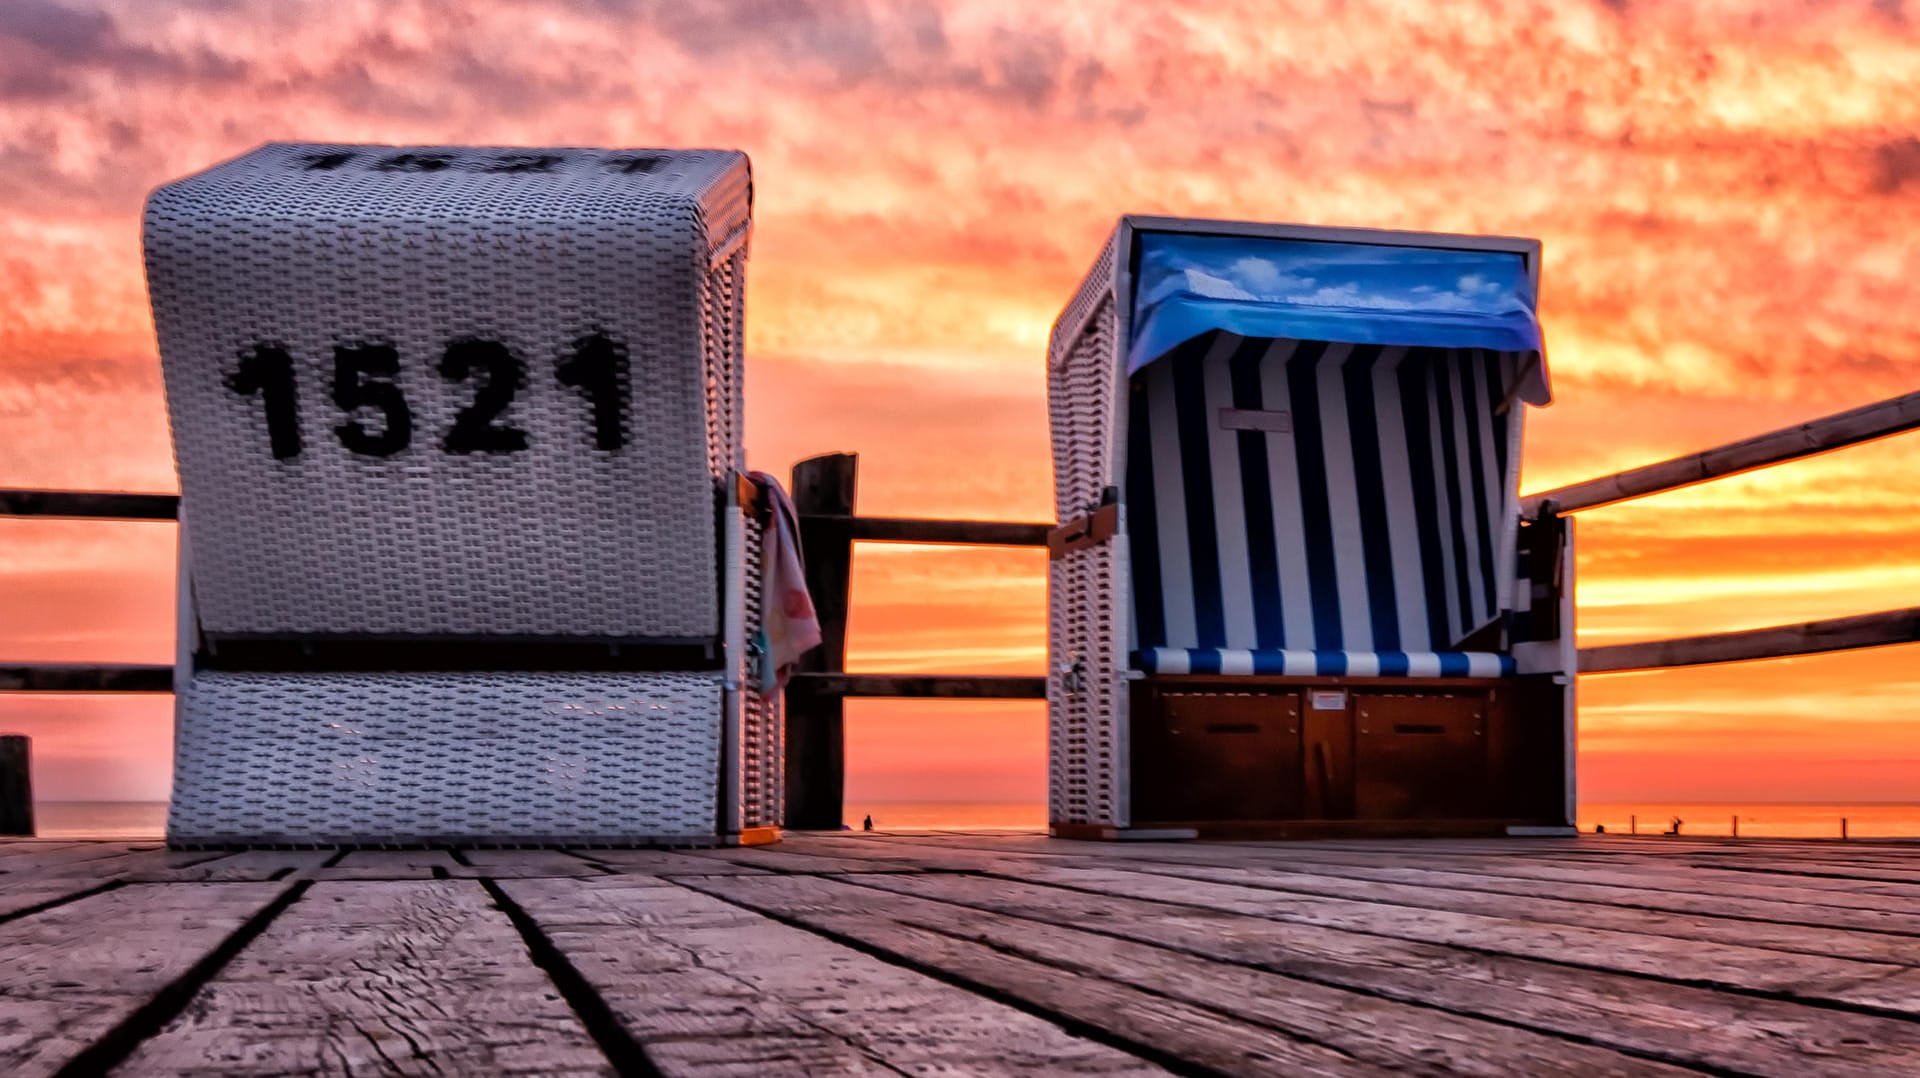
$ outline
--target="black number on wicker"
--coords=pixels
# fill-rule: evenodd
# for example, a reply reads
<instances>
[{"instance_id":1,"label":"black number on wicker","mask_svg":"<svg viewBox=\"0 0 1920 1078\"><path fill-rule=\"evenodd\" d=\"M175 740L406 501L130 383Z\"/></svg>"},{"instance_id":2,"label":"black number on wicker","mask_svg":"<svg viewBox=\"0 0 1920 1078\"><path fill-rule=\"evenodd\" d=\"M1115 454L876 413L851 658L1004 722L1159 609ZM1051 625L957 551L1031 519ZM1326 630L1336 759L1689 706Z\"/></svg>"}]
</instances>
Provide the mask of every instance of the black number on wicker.
<instances>
[{"instance_id":1,"label":"black number on wicker","mask_svg":"<svg viewBox=\"0 0 1920 1078\"><path fill-rule=\"evenodd\" d=\"M354 453L378 457L388 457L408 447L412 436L412 415L398 385L391 380L399 374L398 352L390 345L363 345L350 347L336 345L332 391L334 401L350 418L334 428L342 444ZM383 413L384 423L376 434L355 417L356 413L369 407Z\"/></svg>"},{"instance_id":2,"label":"black number on wicker","mask_svg":"<svg viewBox=\"0 0 1920 1078\"><path fill-rule=\"evenodd\" d=\"M512 153L500 156L481 165L479 171L491 173L551 173L563 159L561 155L545 153Z\"/></svg>"},{"instance_id":3,"label":"black number on wicker","mask_svg":"<svg viewBox=\"0 0 1920 1078\"><path fill-rule=\"evenodd\" d=\"M450 343L437 369L448 381L474 381L477 387L472 403L459 411L442 444L449 453L508 453L526 450L528 443L526 431L501 422L502 416L525 381L525 363L499 342L466 339Z\"/></svg>"},{"instance_id":4,"label":"black number on wicker","mask_svg":"<svg viewBox=\"0 0 1920 1078\"><path fill-rule=\"evenodd\" d=\"M228 388L244 396L262 395L272 455L277 459L284 460L298 457L302 450L296 388L291 357L285 349L276 345L260 344L244 354L238 368L224 380Z\"/></svg>"},{"instance_id":5,"label":"black number on wicker","mask_svg":"<svg viewBox=\"0 0 1920 1078\"><path fill-rule=\"evenodd\" d=\"M597 449L615 451L624 447L627 437L626 415L629 380L628 351L624 345L602 334L594 334L576 341L572 356L557 366L557 378L563 385L580 390L590 401Z\"/></svg>"}]
</instances>

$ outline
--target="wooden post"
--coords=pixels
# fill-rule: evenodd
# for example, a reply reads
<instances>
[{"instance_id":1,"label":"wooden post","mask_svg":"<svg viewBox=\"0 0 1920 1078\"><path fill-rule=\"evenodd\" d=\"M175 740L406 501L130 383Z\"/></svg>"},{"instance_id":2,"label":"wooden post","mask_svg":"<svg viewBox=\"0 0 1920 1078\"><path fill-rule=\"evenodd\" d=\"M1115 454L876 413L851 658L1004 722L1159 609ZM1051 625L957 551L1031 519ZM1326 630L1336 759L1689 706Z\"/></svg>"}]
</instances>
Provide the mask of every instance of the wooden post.
<instances>
[{"instance_id":1,"label":"wooden post","mask_svg":"<svg viewBox=\"0 0 1920 1078\"><path fill-rule=\"evenodd\" d=\"M1848 840L1848 823L1847 818L1843 816L1840 821L1840 827L1841 837L1843 841Z\"/></svg>"},{"instance_id":2,"label":"wooden post","mask_svg":"<svg viewBox=\"0 0 1920 1078\"><path fill-rule=\"evenodd\" d=\"M798 672L835 674L844 673L857 465L857 454L836 452L796 462L791 475L793 501L798 515L807 582L822 631L822 644L799 658ZM840 830L843 820L844 766L844 698L803 678L795 678L786 690L786 828L797 830Z\"/></svg>"},{"instance_id":3,"label":"wooden post","mask_svg":"<svg viewBox=\"0 0 1920 1078\"><path fill-rule=\"evenodd\" d=\"M1732 837L1739 837L1739 827L1737 814L1732 815L1732 829L1731 831Z\"/></svg>"},{"instance_id":4,"label":"wooden post","mask_svg":"<svg viewBox=\"0 0 1920 1078\"><path fill-rule=\"evenodd\" d=\"M0 735L0 836L32 836L35 832L30 770L30 739L24 735Z\"/></svg>"},{"instance_id":5,"label":"wooden post","mask_svg":"<svg viewBox=\"0 0 1920 1078\"><path fill-rule=\"evenodd\" d=\"M1630 835L1637 835L1637 814L1633 815L1630 815Z\"/></svg>"}]
</instances>

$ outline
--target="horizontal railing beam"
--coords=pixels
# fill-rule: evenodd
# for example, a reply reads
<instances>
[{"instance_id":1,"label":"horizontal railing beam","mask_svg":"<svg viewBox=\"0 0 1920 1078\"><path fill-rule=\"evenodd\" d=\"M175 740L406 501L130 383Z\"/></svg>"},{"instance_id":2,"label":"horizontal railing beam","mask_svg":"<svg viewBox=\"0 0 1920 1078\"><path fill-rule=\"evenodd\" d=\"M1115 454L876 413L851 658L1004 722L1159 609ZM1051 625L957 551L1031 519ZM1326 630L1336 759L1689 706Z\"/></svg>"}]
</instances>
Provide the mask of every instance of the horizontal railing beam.
<instances>
[{"instance_id":1,"label":"horizontal railing beam","mask_svg":"<svg viewBox=\"0 0 1920 1078\"><path fill-rule=\"evenodd\" d=\"M172 691L174 668L168 665L131 664L0 664L0 692L121 693L162 693Z\"/></svg>"},{"instance_id":2,"label":"horizontal railing beam","mask_svg":"<svg viewBox=\"0 0 1920 1078\"><path fill-rule=\"evenodd\" d=\"M1564 514L1638 498L1820 454L1920 428L1920 390L1916 392L1700 452L1523 497L1522 512L1531 518L1549 500Z\"/></svg>"},{"instance_id":3,"label":"horizontal railing beam","mask_svg":"<svg viewBox=\"0 0 1920 1078\"><path fill-rule=\"evenodd\" d=\"M169 521L177 519L179 496L170 494L0 489L0 516L87 519L111 519Z\"/></svg>"},{"instance_id":4,"label":"horizontal railing beam","mask_svg":"<svg viewBox=\"0 0 1920 1078\"><path fill-rule=\"evenodd\" d=\"M1771 659L1893 645L1920 641L1920 607L1910 608L1758 629L1711 634L1659 641L1579 648L1579 671L1585 675Z\"/></svg>"},{"instance_id":5,"label":"horizontal railing beam","mask_svg":"<svg viewBox=\"0 0 1920 1078\"><path fill-rule=\"evenodd\" d=\"M1041 523L858 516L812 516L807 519L850 526L853 540L933 544L1045 547L1051 524Z\"/></svg>"},{"instance_id":6,"label":"horizontal railing beam","mask_svg":"<svg viewBox=\"0 0 1920 1078\"><path fill-rule=\"evenodd\" d=\"M855 674L840 673L797 673L792 676L794 685L810 692L830 696L881 698L1024 699L1041 700L1046 698L1046 678L1042 676Z\"/></svg>"}]
</instances>

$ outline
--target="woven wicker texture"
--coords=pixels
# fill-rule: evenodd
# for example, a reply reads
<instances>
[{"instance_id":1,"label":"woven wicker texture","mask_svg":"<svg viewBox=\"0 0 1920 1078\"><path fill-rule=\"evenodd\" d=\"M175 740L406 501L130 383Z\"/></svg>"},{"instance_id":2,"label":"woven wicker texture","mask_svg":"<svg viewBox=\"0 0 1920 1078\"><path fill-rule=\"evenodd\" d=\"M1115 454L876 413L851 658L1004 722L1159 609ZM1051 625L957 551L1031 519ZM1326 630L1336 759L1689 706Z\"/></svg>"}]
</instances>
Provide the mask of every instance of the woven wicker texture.
<instances>
[{"instance_id":1,"label":"woven wicker texture","mask_svg":"<svg viewBox=\"0 0 1920 1078\"><path fill-rule=\"evenodd\" d=\"M528 150L275 144L157 190L146 209L146 261L191 548L196 605L203 628L214 633L570 634L632 638L712 638L720 633L715 485L740 465L740 348L749 181L745 156L725 151Z\"/></svg>"},{"instance_id":2,"label":"woven wicker texture","mask_svg":"<svg viewBox=\"0 0 1920 1078\"><path fill-rule=\"evenodd\" d=\"M200 674L181 695L177 707L175 788L168 835L174 844L249 843L592 842L712 841L716 828L715 782L720 762L722 680L717 675L513 674Z\"/></svg>"},{"instance_id":3,"label":"woven wicker texture","mask_svg":"<svg viewBox=\"0 0 1920 1078\"><path fill-rule=\"evenodd\" d=\"M742 648L738 668L742 691L741 745L732 757L738 770L741 827L781 826L784 819L784 725L781 710L782 693L764 699L754 690L752 672L759 656ZM751 640L763 624L763 527L748 514L743 519L744 634Z\"/></svg>"},{"instance_id":4,"label":"woven wicker texture","mask_svg":"<svg viewBox=\"0 0 1920 1078\"><path fill-rule=\"evenodd\" d=\"M1050 563L1049 816L1056 823L1126 826L1127 653L1129 646L1125 521L1119 534L1106 543L1076 551ZM1117 323L1112 295L1112 241L1092 272L1108 275L1103 287L1091 277L1060 320L1076 322L1082 329L1049 364L1049 405L1055 465L1056 507L1062 521L1090 510L1111 481Z\"/></svg>"}]
</instances>

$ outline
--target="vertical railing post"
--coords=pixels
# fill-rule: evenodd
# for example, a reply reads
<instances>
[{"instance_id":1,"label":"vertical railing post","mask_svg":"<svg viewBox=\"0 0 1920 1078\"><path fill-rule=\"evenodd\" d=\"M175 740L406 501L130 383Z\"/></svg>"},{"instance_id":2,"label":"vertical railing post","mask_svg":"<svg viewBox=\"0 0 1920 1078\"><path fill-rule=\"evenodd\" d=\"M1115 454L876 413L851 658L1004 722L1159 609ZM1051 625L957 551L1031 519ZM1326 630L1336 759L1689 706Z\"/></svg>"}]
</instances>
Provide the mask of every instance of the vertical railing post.
<instances>
[{"instance_id":1,"label":"vertical railing post","mask_svg":"<svg viewBox=\"0 0 1920 1078\"><path fill-rule=\"evenodd\" d=\"M0 836L32 836L35 832L30 770L30 739L24 735L0 735Z\"/></svg>"},{"instance_id":2,"label":"vertical railing post","mask_svg":"<svg viewBox=\"0 0 1920 1078\"><path fill-rule=\"evenodd\" d=\"M843 673L845 668L846 637L857 464L857 454L836 452L796 462L792 472L792 496L799 519L807 582L822 631L822 644L799 658L798 671L812 673ZM844 717L842 697L796 681L786 690L786 827L797 830L838 830L842 827L844 780Z\"/></svg>"}]
</instances>

